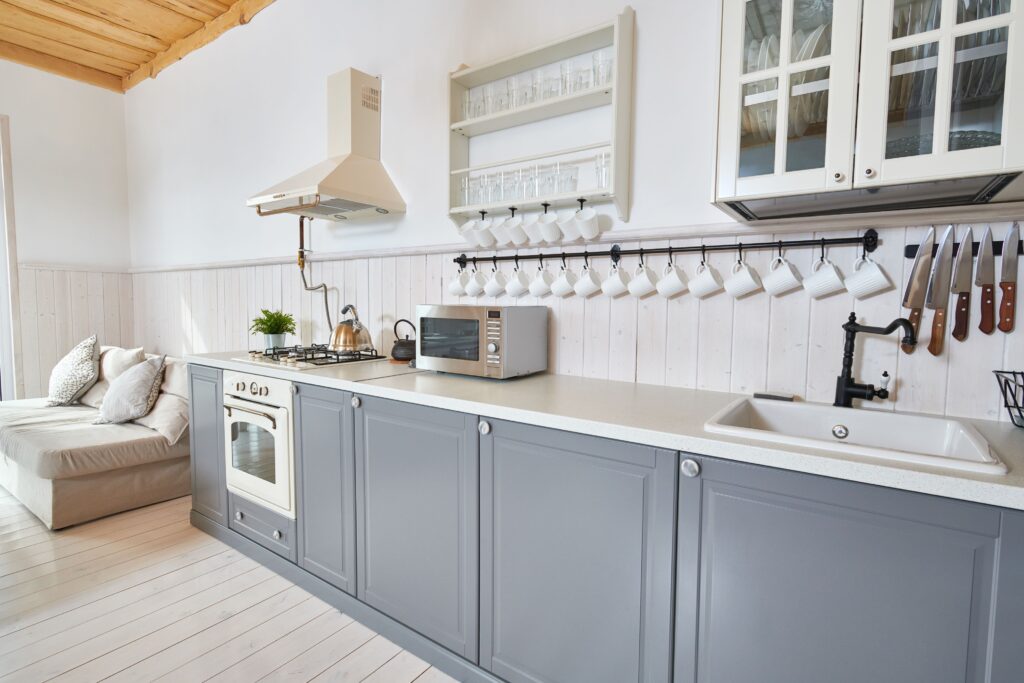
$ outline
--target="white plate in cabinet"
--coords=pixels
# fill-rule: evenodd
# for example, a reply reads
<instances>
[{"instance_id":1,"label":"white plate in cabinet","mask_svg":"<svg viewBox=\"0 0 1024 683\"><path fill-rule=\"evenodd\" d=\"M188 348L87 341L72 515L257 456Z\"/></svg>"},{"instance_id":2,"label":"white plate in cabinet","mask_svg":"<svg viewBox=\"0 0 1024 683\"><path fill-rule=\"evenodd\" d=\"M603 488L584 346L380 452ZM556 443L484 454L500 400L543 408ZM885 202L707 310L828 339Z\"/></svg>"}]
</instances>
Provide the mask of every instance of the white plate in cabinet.
<instances>
[{"instance_id":1,"label":"white plate in cabinet","mask_svg":"<svg viewBox=\"0 0 1024 683\"><path fill-rule=\"evenodd\" d=\"M851 189L857 83L858 35L855 30L860 12L860 0L835 0L829 3L809 3L798 0L724 0L721 39L717 187L718 200Z\"/></svg>"},{"instance_id":2,"label":"white plate in cabinet","mask_svg":"<svg viewBox=\"0 0 1024 683\"><path fill-rule=\"evenodd\" d=\"M1024 137L1009 124L1018 121L1024 109L1024 58L1021 47L1020 22L1024 15L1024 2L1006 0L874 0L864 4L856 158L855 185L866 187L1024 169Z\"/></svg>"}]
</instances>

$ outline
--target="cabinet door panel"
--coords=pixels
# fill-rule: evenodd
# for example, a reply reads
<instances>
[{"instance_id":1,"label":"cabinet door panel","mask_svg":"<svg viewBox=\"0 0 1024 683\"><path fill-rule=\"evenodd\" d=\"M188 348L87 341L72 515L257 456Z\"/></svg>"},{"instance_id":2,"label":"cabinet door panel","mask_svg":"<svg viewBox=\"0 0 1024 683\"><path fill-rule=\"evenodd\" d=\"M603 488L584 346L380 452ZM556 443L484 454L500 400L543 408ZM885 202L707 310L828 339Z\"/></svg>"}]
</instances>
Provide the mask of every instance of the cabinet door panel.
<instances>
[{"instance_id":1,"label":"cabinet door panel","mask_svg":"<svg viewBox=\"0 0 1024 683\"><path fill-rule=\"evenodd\" d=\"M477 659L478 562L478 443L475 416L363 396L361 407L356 409L356 463L358 511L358 598L473 662Z\"/></svg>"},{"instance_id":2,"label":"cabinet door panel","mask_svg":"<svg viewBox=\"0 0 1024 683\"><path fill-rule=\"evenodd\" d=\"M189 365L188 370L190 399L189 404L191 466L192 470L192 506L195 511L222 525L227 525L227 494L223 450L224 446L223 399L221 371L203 366Z\"/></svg>"},{"instance_id":3,"label":"cabinet door panel","mask_svg":"<svg viewBox=\"0 0 1024 683\"><path fill-rule=\"evenodd\" d=\"M488 419L492 432L481 440L481 666L510 681L544 683L663 681L669 678L669 653L672 531L675 485L675 454L644 447Z\"/></svg>"},{"instance_id":4,"label":"cabinet door panel","mask_svg":"<svg viewBox=\"0 0 1024 683\"><path fill-rule=\"evenodd\" d=\"M299 564L308 571L347 592L355 594L355 495L354 442L351 393L304 385L296 385L298 391L295 401L296 464L299 504Z\"/></svg>"},{"instance_id":5,"label":"cabinet door panel","mask_svg":"<svg viewBox=\"0 0 1024 683\"><path fill-rule=\"evenodd\" d=\"M1024 71L1008 67L1021 61L1020 38L1013 29L1022 17L1021 4L1001 0L981 3L964 0L880 0L865 3L862 32L861 87L858 99L856 185L861 187L991 173L1020 168L1024 162L1024 140L1008 128L1024 104Z\"/></svg>"},{"instance_id":6,"label":"cabinet door panel","mask_svg":"<svg viewBox=\"0 0 1024 683\"><path fill-rule=\"evenodd\" d=\"M853 137L859 43L857 32L848 29L859 21L860 0L837 0L825 4L798 0L727 0L723 3L719 119L718 199L849 189L852 185Z\"/></svg>"},{"instance_id":7,"label":"cabinet door panel","mask_svg":"<svg viewBox=\"0 0 1024 683\"><path fill-rule=\"evenodd\" d=\"M680 500L676 681L782 682L791 683L891 681L930 683L984 681L999 514L991 508L868 486L704 458L701 476L681 479Z\"/></svg>"}]
</instances>

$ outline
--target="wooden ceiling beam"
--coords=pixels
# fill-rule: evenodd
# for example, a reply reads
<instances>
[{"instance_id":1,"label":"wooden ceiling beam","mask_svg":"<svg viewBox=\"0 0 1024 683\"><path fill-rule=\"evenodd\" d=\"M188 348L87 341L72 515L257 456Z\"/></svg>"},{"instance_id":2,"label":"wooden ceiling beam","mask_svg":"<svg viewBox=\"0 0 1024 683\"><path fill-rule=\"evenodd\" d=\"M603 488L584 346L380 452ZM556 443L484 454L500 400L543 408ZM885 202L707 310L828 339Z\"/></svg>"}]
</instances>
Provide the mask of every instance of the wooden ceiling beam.
<instances>
[{"instance_id":1,"label":"wooden ceiling beam","mask_svg":"<svg viewBox=\"0 0 1024 683\"><path fill-rule=\"evenodd\" d=\"M0 58L58 75L103 88L119 93L123 93L122 79L121 77L14 44L0 40Z\"/></svg>"},{"instance_id":2,"label":"wooden ceiling beam","mask_svg":"<svg viewBox=\"0 0 1024 683\"><path fill-rule=\"evenodd\" d=\"M150 2L139 0L53 0L60 4L92 15L136 32L152 35L164 42L169 44L201 28L204 23L182 15Z\"/></svg>"},{"instance_id":3,"label":"wooden ceiling beam","mask_svg":"<svg viewBox=\"0 0 1024 683\"><path fill-rule=\"evenodd\" d=\"M174 43L165 51L157 55L148 63L143 65L124 78L123 87L125 91L147 79L156 77L162 70L175 63L188 54L211 42L230 29L247 23L259 12L271 4L275 0L237 0L227 11L209 22L202 28Z\"/></svg>"},{"instance_id":4,"label":"wooden ceiling beam","mask_svg":"<svg viewBox=\"0 0 1024 683\"><path fill-rule=\"evenodd\" d=\"M161 40L157 37L118 25L107 20L60 4L51 0L6 0L8 3L55 21L77 27L107 39L111 40L155 54L168 48L170 43Z\"/></svg>"},{"instance_id":5,"label":"wooden ceiling beam","mask_svg":"<svg viewBox=\"0 0 1024 683\"><path fill-rule=\"evenodd\" d=\"M154 53L126 45L83 30L77 27L65 24L25 10L4 0L0 0L0 25L53 41L85 50L105 57L121 60L134 66L147 62L154 57Z\"/></svg>"},{"instance_id":6,"label":"wooden ceiling beam","mask_svg":"<svg viewBox=\"0 0 1024 683\"><path fill-rule=\"evenodd\" d=\"M147 0L150 2L161 6L193 19L206 23L227 11L228 6L220 3L200 0Z\"/></svg>"},{"instance_id":7,"label":"wooden ceiling beam","mask_svg":"<svg viewBox=\"0 0 1024 683\"><path fill-rule=\"evenodd\" d=\"M98 54L69 45L0 25L0 40L75 63L108 73L123 76L133 72L136 68L135 64L114 58Z\"/></svg>"}]
</instances>

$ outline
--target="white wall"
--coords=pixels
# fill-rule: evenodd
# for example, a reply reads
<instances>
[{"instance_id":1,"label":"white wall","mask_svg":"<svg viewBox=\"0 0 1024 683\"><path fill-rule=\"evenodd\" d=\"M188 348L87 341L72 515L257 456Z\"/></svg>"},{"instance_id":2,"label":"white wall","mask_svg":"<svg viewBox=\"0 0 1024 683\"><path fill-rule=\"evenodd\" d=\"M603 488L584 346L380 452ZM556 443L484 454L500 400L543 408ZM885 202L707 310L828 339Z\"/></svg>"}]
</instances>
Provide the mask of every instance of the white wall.
<instances>
[{"instance_id":1,"label":"white wall","mask_svg":"<svg viewBox=\"0 0 1024 683\"><path fill-rule=\"evenodd\" d=\"M382 158L408 203L408 214L357 228L317 222L313 246L321 252L444 244L458 241L452 224L447 218L447 74L461 63L480 64L610 19L623 9L624 0L392 0L370 3L351 0L289 0L275 3L244 27L231 32L127 94L127 145L131 194L132 262L135 267L190 264L287 255L296 249L295 217L257 218L244 199L325 157L326 137L326 76L349 66L384 76ZM711 205L717 4L639 0L633 3L637 12L633 198L631 221L615 230L724 222L726 217Z\"/></svg>"},{"instance_id":2,"label":"white wall","mask_svg":"<svg viewBox=\"0 0 1024 683\"><path fill-rule=\"evenodd\" d=\"M13 63L0 60L0 113L10 117L15 216L19 262L57 264L95 268L126 269L130 262L123 96Z\"/></svg>"}]
</instances>

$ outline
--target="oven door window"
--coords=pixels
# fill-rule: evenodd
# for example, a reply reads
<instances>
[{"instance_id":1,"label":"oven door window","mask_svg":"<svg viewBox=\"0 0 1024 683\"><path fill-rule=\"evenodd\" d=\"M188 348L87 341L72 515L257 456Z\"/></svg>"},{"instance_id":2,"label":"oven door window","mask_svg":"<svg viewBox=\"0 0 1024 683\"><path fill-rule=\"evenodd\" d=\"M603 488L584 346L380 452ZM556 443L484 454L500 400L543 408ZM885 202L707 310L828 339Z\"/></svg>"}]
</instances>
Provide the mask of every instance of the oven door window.
<instances>
[{"instance_id":1,"label":"oven door window","mask_svg":"<svg viewBox=\"0 0 1024 683\"><path fill-rule=\"evenodd\" d=\"M480 322L474 319L436 318L422 317L420 321L420 347L422 356L468 361L479 361L480 331Z\"/></svg>"},{"instance_id":2,"label":"oven door window","mask_svg":"<svg viewBox=\"0 0 1024 683\"><path fill-rule=\"evenodd\" d=\"M258 478L272 484L276 483L276 467L275 436L267 430L255 424L247 422L236 422L231 424L231 457L232 467L236 470Z\"/></svg>"}]
</instances>

